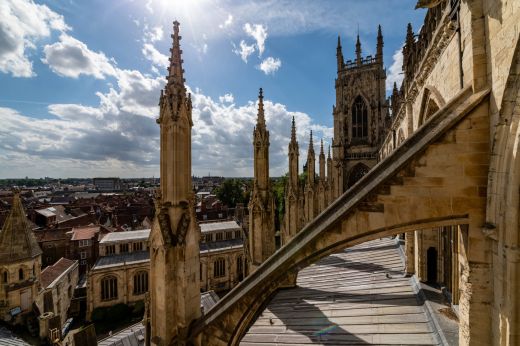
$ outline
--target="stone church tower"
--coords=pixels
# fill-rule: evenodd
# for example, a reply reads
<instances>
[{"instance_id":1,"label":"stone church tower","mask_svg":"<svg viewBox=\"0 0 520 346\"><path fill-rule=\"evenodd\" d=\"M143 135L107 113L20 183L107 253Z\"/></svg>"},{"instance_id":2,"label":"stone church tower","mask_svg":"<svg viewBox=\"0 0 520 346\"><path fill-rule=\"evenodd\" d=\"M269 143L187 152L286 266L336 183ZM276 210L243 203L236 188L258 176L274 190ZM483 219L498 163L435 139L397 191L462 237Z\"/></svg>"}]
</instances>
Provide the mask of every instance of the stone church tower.
<instances>
[{"instance_id":1,"label":"stone church tower","mask_svg":"<svg viewBox=\"0 0 520 346\"><path fill-rule=\"evenodd\" d=\"M184 340L190 322L200 316L199 249L200 230L194 214L193 195L191 188L191 146L192 110L191 97L187 93L184 83L180 44L179 24L176 20L173 24L173 47L171 51L170 65L168 69L167 84L160 97L160 115L156 122L160 125L160 173L161 179L160 192L156 198L156 214L149 239L150 251L150 296L148 316L146 316L148 341L153 345L168 345L174 340Z\"/></svg>"},{"instance_id":2,"label":"stone church tower","mask_svg":"<svg viewBox=\"0 0 520 346\"><path fill-rule=\"evenodd\" d=\"M299 191L299 146L296 137L296 130L294 117L292 118L291 139L288 148L289 166L288 179L285 194L285 206L284 225L282 235L282 245L284 245L297 234L300 228L300 220Z\"/></svg>"},{"instance_id":3,"label":"stone church tower","mask_svg":"<svg viewBox=\"0 0 520 346\"><path fill-rule=\"evenodd\" d=\"M386 73L383 63L383 38L380 25L378 31L376 55L363 57L358 34L355 51L356 57L354 61L344 61L340 39L338 36L337 55L337 77L335 82L336 96L336 103L333 110L334 127L332 177L334 183L332 197L335 199L361 178L371 168L377 163L377 153L382 142L385 131L385 120L388 111L388 107L385 91Z\"/></svg>"},{"instance_id":4,"label":"stone church tower","mask_svg":"<svg viewBox=\"0 0 520 346\"><path fill-rule=\"evenodd\" d=\"M263 103L263 95L262 88L260 88L257 122L253 134L254 158L254 174L253 187L249 204L249 227L248 246L250 270L250 274L263 262L275 252L275 225L274 220L275 214L275 206L274 197L271 191L269 176L269 132L266 127Z\"/></svg>"}]
</instances>

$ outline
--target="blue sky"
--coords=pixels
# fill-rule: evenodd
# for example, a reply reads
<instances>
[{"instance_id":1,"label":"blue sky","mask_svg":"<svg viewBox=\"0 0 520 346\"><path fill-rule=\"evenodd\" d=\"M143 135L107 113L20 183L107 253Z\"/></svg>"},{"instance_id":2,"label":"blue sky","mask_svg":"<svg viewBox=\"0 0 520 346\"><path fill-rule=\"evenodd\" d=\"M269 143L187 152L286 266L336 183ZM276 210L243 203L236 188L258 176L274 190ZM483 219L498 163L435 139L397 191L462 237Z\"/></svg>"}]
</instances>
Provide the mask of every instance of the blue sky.
<instances>
[{"instance_id":1,"label":"blue sky","mask_svg":"<svg viewBox=\"0 0 520 346\"><path fill-rule=\"evenodd\" d=\"M425 11L413 9L416 2L407 0L254 1L181 0L56 1L3 0L0 6L0 177L85 177L114 175L124 177L158 176L158 128L154 120L158 115L157 102L164 80L171 39L172 21L176 19L181 23L182 45L186 82L194 100L193 157L193 173L199 175L252 176L252 155L251 138L256 116L256 102L259 86L264 88L267 124L271 134L271 176L287 172L287 145L290 133L290 118L295 115L301 152L300 163L305 159L310 129L328 145L332 133L332 106L335 101L336 49L337 35L341 34L344 58L353 59L355 38L359 31L364 55L374 54L378 23L382 25L384 40L384 55L389 87L395 80L400 84L401 60L400 51L408 21L418 30L423 20Z\"/></svg>"}]
</instances>

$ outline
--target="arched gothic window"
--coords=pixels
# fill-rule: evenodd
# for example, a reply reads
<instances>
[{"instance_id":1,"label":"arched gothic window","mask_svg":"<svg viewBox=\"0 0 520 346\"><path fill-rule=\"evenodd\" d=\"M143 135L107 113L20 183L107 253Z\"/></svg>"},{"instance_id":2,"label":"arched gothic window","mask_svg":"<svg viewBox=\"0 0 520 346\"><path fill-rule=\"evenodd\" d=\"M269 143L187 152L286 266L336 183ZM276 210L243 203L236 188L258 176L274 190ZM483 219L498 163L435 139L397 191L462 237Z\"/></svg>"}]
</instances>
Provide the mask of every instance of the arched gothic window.
<instances>
[{"instance_id":1,"label":"arched gothic window","mask_svg":"<svg viewBox=\"0 0 520 346\"><path fill-rule=\"evenodd\" d=\"M117 278L113 276L109 276L104 278L101 280L101 300L105 301L108 300L117 299L118 295L117 284Z\"/></svg>"},{"instance_id":2,"label":"arched gothic window","mask_svg":"<svg viewBox=\"0 0 520 346\"><path fill-rule=\"evenodd\" d=\"M140 295L146 293L148 290L148 272L146 271L139 271L134 275L134 279L133 294L136 295Z\"/></svg>"},{"instance_id":3,"label":"arched gothic window","mask_svg":"<svg viewBox=\"0 0 520 346\"><path fill-rule=\"evenodd\" d=\"M352 106L352 139L356 140L362 140L367 139L368 135L368 122L367 107L364 101L361 96L357 96Z\"/></svg>"},{"instance_id":4,"label":"arched gothic window","mask_svg":"<svg viewBox=\"0 0 520 346\"><path fill-rule=\"evenodd\" d=\"M7 270L3 272L3 283L8 283L8 272Z\"/></svg>"},{"instance_id":5,"label":"arched gothic window","mask_svg":"<svg viewBox=\"0 0 520 346\"><path fill-rule=\"evenodd\" d=\"M347 188L349 188L352 186L364 176L369 170L369 168L365 165L361 163L358 164L352 168L349 174L347 184Z\"/></svg>"},{"instance_id":6,"label":"arched gothic window","mask_svg":"<svg viewBox=\"0 0 520 346\"><path fill-rule=\"evenodd\" d=\"M20 281L24 280L24 273L23 268L20 268L19 271L19 279Z\"/></svg>"},{"instance_id":7,"label":"arched gothic window","mask_svg":"<svg viewBox=\"0 0 520 346\"><path fill-rule=\"evenodd\" d=\"M223 258L219 258L215 260L214 265L214 277L216 278L225 276L225 259Z\"/></svg>"}]
</instances>

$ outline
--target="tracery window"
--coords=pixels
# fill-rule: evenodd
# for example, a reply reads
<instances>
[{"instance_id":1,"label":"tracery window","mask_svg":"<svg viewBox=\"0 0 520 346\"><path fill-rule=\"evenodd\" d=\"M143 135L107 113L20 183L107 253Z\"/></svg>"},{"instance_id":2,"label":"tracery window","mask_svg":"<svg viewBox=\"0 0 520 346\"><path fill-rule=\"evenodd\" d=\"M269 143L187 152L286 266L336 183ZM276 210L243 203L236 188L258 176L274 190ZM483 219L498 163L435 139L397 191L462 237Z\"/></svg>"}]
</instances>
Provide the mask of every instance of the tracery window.
<instances>
[{"instance_id":1,"label":"tracery window","mask_svg":"<svg viewBox=\"0 0 520 346\"><path fill-rule=\"evenodd\" d=\"M134 280L133 293L134 295L138 295L146 293L148 290L148 272L146 271L139 271L141 272L137 272L134 276Z\"/></svg>"},{"instance_id":2,"label":"tracery window","mask_svg":"<svg viewBox=\"0 0 520 346\"><path fill-rule=\"evenodd\" d=\"M100 285L101 283L101 300L105 301L115 299L117 299L118 295L117 282L117 278L113 276L109 276L102 279Z\"/></svg>"},{"instance_id":3,"label":"tracery window","mask_svg":"<svg viewBox=\"0 0 520 346\"><path fill-rule=\"evenodd\" d=\"M214 265L214 277L216 278L225 276L225 259L223 258L219 258L215 260Z\"/></svg>"},{"instance_id":4,"label":"tracery window","mask_svg":"<svg viewBox=\"0 0 520 346\"><path fill-rule=\"evenodd\" d=\"M349 174L347 184L347 188L349 188L352 186L364 176L369 170L369 168L365 165L361 163L360 163L355 166L352 169Z\"/></svg>"},{"instance_id":5,"label":"tracery window","mask_svg":"<svg viewBox=\"0 0 520 346\"><path fill-rule=\"evenodd\" d=\"M359 139L357 140L367 139L368 135L368 116L366 103L364 101L361 96L357 96L352 106L352 139Z\"/></svg>"}]
</instances>

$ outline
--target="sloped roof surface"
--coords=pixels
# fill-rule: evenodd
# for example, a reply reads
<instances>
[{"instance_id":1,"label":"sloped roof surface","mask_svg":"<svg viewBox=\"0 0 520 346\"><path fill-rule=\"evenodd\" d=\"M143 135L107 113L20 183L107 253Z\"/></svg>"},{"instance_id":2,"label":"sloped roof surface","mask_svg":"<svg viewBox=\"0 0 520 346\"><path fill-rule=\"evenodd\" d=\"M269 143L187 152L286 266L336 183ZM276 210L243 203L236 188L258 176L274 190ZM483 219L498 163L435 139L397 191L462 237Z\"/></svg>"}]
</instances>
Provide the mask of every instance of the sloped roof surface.
<instances>
[{"instance_id":1,"label":"sloped roof surface","mask_svg":"<svg viewBox=\"0 0 520 346\"><path fill-rule=\"evenodd\" d=\"M12 208L0 232L0 262L5 263L12 263L27 259L33 258L42 254L42 252L31 229L30 223L28 221L18 193L14 195Z\"/></svg>"}]
</instances>

